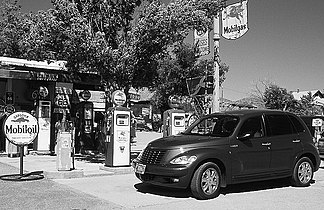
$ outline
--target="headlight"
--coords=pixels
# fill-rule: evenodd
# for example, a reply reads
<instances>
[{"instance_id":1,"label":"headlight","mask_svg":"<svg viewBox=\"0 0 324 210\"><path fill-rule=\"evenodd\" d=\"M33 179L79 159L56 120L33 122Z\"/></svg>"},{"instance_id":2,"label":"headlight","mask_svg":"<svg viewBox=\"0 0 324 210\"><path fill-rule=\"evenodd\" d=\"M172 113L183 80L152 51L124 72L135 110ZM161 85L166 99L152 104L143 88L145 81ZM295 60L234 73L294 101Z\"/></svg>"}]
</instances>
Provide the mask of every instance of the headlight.
<instances>
[{"instance_id":1,"label":"headlight","mask_svg":"<svg viewBox=\"0 0 324 210\"><path fill-rule=\"evenodd\" d=\"M183 165L190 164L196 160L198 158L195 156L182 156L175 158L170 161L171 164L181 164Z\"/></svg>"}]
</instances>

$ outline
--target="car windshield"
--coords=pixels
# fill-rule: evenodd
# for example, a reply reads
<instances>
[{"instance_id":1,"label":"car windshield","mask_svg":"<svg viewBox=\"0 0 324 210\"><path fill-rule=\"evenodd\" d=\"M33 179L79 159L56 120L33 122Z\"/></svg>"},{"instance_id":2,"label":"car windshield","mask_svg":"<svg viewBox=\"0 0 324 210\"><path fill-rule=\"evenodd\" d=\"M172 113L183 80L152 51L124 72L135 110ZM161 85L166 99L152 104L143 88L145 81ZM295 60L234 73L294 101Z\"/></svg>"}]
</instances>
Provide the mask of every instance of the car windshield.
<instances>
[{"instance_id":1,"label":"car windshield","mask_svg":"<svg viewBox=\"0 0 324 210\"><path fill-rule=\"evenodd\" d=\"M192 135L203 135L207 136L226 137L232 135L239 121L239 118L235 116L229 115L218 115L216 116L211 116L202 118L198 120L189 127L183 134Z\"/></svg>"}]
</instances>

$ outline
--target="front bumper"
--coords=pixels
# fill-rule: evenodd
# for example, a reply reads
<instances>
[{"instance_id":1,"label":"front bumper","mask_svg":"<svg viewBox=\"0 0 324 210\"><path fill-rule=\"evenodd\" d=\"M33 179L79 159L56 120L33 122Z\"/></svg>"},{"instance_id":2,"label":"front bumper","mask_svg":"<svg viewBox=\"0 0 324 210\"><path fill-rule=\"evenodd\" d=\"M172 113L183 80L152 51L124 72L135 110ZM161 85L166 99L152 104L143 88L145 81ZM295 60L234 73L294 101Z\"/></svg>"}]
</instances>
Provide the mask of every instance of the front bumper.
<instances>
[{"instance_id":1,"label":"front bumper","mask_svg":"<svg viewBox=\"0 0 324 210\"><path fill-rule=\"evenodd\" d=\"M145 169L144 173L137 173L135 170L137 164L142 164L137 160L132 161L132 166L135 172L136 177L142 181L142 182L160 186L177 188L181 188L183 189L188 187L190 183L192 175L192 171L189 166L177 165L168 166L160 165L145 165Z\"/></svg>"}]
</instances>

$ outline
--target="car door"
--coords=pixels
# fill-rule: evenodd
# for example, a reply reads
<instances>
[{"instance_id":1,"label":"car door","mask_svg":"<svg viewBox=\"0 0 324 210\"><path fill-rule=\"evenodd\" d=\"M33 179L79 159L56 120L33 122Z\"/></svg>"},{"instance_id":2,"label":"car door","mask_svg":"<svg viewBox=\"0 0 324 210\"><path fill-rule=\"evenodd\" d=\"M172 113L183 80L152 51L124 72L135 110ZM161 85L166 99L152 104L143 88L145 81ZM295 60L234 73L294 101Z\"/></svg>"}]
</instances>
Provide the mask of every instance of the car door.
<instances>
[{"instance_id":1,"label":"car door","mask_svg":"<svg viewBox=\"0 0 324 210\"><path fill-rule=\"evenodd\" d=\"M231 139L230 146L230 152L232 156L232 182L238 182L252 180L259 177L265 176L269 172L270 158L271 153L270 150L270 146L265 136L263 118L260 114L259 116L252 117L245 120L242 124L238 133L237 138Z\"/></svg>"},{"instance_id":2,"label":"car door","mask_svg":"<svg viewBox=\"0 0 324 210\"><path fill-rule=\"evenodd\" d=\"M292 121L297 120L293 116L289 116L284 113L273 113L266 115L266 127L267 133L269 137L269 141L271 142L271 155L270 168L272 171L276 171L276 175L282 175L289 174L296 155L302 148L300 137Z\"/></svg>"}]
</instances>

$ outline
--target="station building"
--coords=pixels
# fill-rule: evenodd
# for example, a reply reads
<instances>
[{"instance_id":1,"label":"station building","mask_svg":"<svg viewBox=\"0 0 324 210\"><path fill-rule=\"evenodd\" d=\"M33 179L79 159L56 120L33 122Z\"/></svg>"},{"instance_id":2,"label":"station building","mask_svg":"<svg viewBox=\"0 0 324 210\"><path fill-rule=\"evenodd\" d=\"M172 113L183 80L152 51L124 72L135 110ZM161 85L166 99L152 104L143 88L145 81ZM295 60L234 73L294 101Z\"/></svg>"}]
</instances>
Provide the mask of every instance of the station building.
<instances>
[{"instance_id":1,"label":"station building","mask_svg":"<svg viewBox=\"0 0 324 210\"><path fill-rule=\"evenodd\" d=\"M55 123L63 119L74 123L76 139L76 144L80 144L81 135L88 136L86 144L90 149L95 147L97 143L93 142L93 138L95 127L102 117L105 109L105 94L100 82L101 78L98 74L88 73L70 73L65 66L66 61L34 61L5 57L0 57L0 123L1 129L5 117L11 113L17 111L25 111L34 114L38 119L40 132L36 140L30 146L29 144L27 149L41 153L54 153L56 141L55 136ZM14 145L7 141L1 131L0 138L0 153L10 153L14 154L18 152Z\"/></svg>"}]
</instances>

